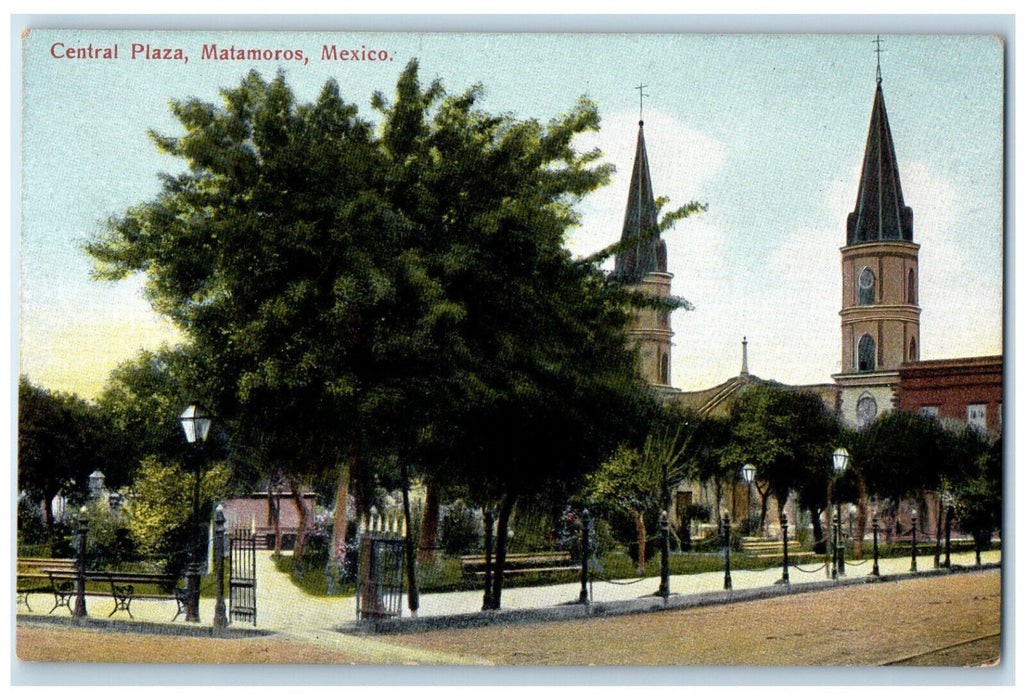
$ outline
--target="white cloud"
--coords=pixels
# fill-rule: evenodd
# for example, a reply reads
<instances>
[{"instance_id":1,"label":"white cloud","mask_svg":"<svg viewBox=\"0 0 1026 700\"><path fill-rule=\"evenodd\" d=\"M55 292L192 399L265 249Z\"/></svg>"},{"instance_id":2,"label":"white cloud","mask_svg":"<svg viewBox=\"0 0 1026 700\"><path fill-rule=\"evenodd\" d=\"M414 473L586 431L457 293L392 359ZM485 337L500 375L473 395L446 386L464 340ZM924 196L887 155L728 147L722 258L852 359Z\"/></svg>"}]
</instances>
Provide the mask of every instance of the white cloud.
<instances>
[{"instance_id":1,"label":"white cloud","mask_svg":"<svg viewBox=\"0 0 1026 700\"><path fill-rule=\"evenodd\" d=\"M720 143L708 135L689 127L678 117L654 110L646 110L644 128L652 181L656 196L670 197L668 208L674 208L696 199L702 202L702 187L723 167L724 149ZM588 196L579 206L582 216L582 227L570 235L570 249L577 254L587 254L616 241L621 234L636 146L638 126L636 114L623 112L604 116L600 132L581 135L574 144L580 150L600 149L604 155L604 161L614 164L617 169L609 185Z\"/></svg>"}]
</instances>

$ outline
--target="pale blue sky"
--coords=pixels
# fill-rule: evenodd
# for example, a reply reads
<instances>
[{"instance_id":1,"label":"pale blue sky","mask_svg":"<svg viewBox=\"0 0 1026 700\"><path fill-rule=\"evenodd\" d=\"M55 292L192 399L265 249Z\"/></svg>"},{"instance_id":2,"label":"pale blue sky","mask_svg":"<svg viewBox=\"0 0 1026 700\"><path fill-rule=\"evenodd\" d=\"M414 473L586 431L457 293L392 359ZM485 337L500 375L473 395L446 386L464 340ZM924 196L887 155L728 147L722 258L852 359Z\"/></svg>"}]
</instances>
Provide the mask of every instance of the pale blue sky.
<instances>
[{"instance_id":1,"label":"pale blue sky","mask_svg":"<svg viewBox=\"0 0 1026 700\"><path fill-rule=\"evenodd\" d=\"M586 138L582 146L599 145L620 172L611 185L580 204L584 225L570 236L573 251L584 254L614 241L620 234L638 117L637 84L646 83L645 128L655 190L679 204L695 198L709 205L709 212L680 224L666 239L675 292L696 304L693 312L675 312L672 384L688 390L714 385L739 372L741 336L748 335L751 372L789 383L827 382L840 365L840 255L847 214L853 208L875 85L876 62L870 35L592 35L183 32L35 30L24 41L20 343L21 372L50 387L95 395L113 364L170 336L170 328L150 311L135 281L112 284L91 281L81 243L101 230L106 218L158 192L157 172L178 166L156 153L145 131L177 132L166 102L193 96L216 102L218 88L235 86L251 67L271 78L281 66L299 100L311 100L330 76L369 119L372 91L390 92L408 59L419 57L424 82L439 76L453 93L479 82L485 86L484 108L545 120L570 108L582 93L597 101L604 125L600 134ZM883 86L906 202L913 209L920 253L922 359L1001 353L1002 255L1003 55L1000 41L986 36L883 35ZM307 65L199 60L204 43L265 48L298 48L311 57ZM390 62L332 63L319 60L322 44L385 49L394 57ZM56 60L49 51L58 40L68 46L120 46L117 61ZM130 59L131 43L184 48L188 64Z\"/></svg>"}]
</instances>

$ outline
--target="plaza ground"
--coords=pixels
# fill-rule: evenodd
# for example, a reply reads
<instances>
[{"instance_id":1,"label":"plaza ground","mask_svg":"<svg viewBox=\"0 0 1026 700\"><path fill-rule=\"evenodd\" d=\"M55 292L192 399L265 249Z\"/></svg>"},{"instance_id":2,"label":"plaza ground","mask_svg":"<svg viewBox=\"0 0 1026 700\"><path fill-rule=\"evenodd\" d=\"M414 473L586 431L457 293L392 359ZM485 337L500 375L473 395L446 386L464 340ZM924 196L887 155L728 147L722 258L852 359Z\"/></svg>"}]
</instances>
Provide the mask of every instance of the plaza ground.
<instances>
[{"instance_id":1,"label":"plaza ground","mask_svg":"<svg viewBox=\"0 0 1026 700\"><path fill-rule=\"evenodd\" d=\"M23 661L161 663L169 662L202 663L572 665L657 665L834 666L917 665L978 666L994 664L999 656L1001 625L1001 571L990 570L843 587L760 600L670 611L546 623L493 626L475 629L448 629L404 635L358 635L338 633L325 625L337 621L339 600L322 599L322 616L329 608L335 613L327 620L311 608L268 637L221 639L131 633L127 625L120 631L57 627L20 616L16 639L17 656ZM284 616L285 599L279 596L279 607L265 607L266 616Z\"/></svg>"}]
</instances>

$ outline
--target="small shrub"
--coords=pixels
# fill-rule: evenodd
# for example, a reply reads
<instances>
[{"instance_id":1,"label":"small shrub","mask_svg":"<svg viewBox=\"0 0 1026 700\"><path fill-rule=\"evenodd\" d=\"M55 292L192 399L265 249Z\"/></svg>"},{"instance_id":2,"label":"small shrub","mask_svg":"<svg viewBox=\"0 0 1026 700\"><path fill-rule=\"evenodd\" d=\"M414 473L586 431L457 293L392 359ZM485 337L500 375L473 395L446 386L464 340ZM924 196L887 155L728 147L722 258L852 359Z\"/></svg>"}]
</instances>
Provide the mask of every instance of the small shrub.
<instances>
[{"instance_id":1,"label":"small shrub","mask_svg":"<svg viewBox=\"0 0 1026 700\"><path fill-rule=\"evenodd\" d=\"M468 507L462 500L458 500L445 508L440 522L439 535L440 546L447 555L454 556L473 553L480 550L483 534L483 525L477 512Z\"/></svg>"},{"instance_id":2,"label":"small shrub","mask_svg":"<svg viewBox=\"0 0 1026 700\"><path fill-rule=\"evenodd\" d=\"M18 499L17 508L17 539L19 548L29 546L38 546L46 543L47 535L44 519L39 505L28 498L23 496Z\"/></svg>"}]
</instances>

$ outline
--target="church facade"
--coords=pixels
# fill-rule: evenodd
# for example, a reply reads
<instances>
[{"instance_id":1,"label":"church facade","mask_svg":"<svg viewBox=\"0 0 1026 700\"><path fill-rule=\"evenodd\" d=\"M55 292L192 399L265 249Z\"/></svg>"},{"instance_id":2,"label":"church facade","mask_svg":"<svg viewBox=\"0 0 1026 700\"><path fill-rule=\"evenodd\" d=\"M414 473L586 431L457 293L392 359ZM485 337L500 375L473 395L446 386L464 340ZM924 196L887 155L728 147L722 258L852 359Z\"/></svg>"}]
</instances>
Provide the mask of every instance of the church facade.
<instances>
[{"instance_id":1,"label":"church facade","mask_svg":"<svg viewBox=\"0 0 1026 700\"><path fill-rule=\"evenodd\" d=\"M841 371L823 384L788 386L750 374L746 339L742 340L741 373L709 389L683 392L670 386L671 332L668 312L647 310L636 313L630 335L641 355L641 372L654 391L663 398L706 415L727 416L731 405L751 386L765 383L814 394L849 428L863 428L888 411L905 410L935 415L951 428L967 424L980 427L992 436L1000 435L1003 387L1003 356L920 362L919 246L913 239L913 211L905 202L878 66L876 87L854 209L848 214L845 244L840 250L840 289ZM660 297L669 296L672 277L667 271L665 243L659 237L642 122L639 122L638 141L621 241L637 241L616 258L616 275L638 290ZM673 521L681 503L707 503L714 514L725 506L738 518L737 494L727 493L728 503L713 504L701 484L682 483L676 490ZM776 507L769 509L770 519L776 521ZM768 521L770 534L777 529Z\"/></svg>"},{"instance_id":2,"label":"church facade","mask_svg":"<svg viewBox=\"0 0 1026 700\"><path fill-rule=\"evenodd\" d=\"M621 237L621 242L628 245L615 256L614 275L633 289L658 299L670 298L672 275L667 270L666 246L659 233L656 208L644 135L644 120L639 120L636 149ZM660 308L641 308L634 311L631 325L628 331L630 342L638 351L641 375L656 392L666 398L679 392L670 385L671 340L673 335L670 324L670 310Z\"/></svg>"},{"instance_id":3,"label":"church facade","mask_svg":"<svg viewBox=\"0 0 1026 700\"><path fill-rule=\"evenodd\" d=\"M919 245L913 242L913 213L904 201L894 147L885 106L881 79L878 74L876 90L855 208L847 217L847 243L841 250L841 372L833 377L839 389L839 411L844 424L861 428L873 422L878 414L897 408L900 374L902 364L917 362L919 354L918 257Z\"/></svg>"}]
</instances>

